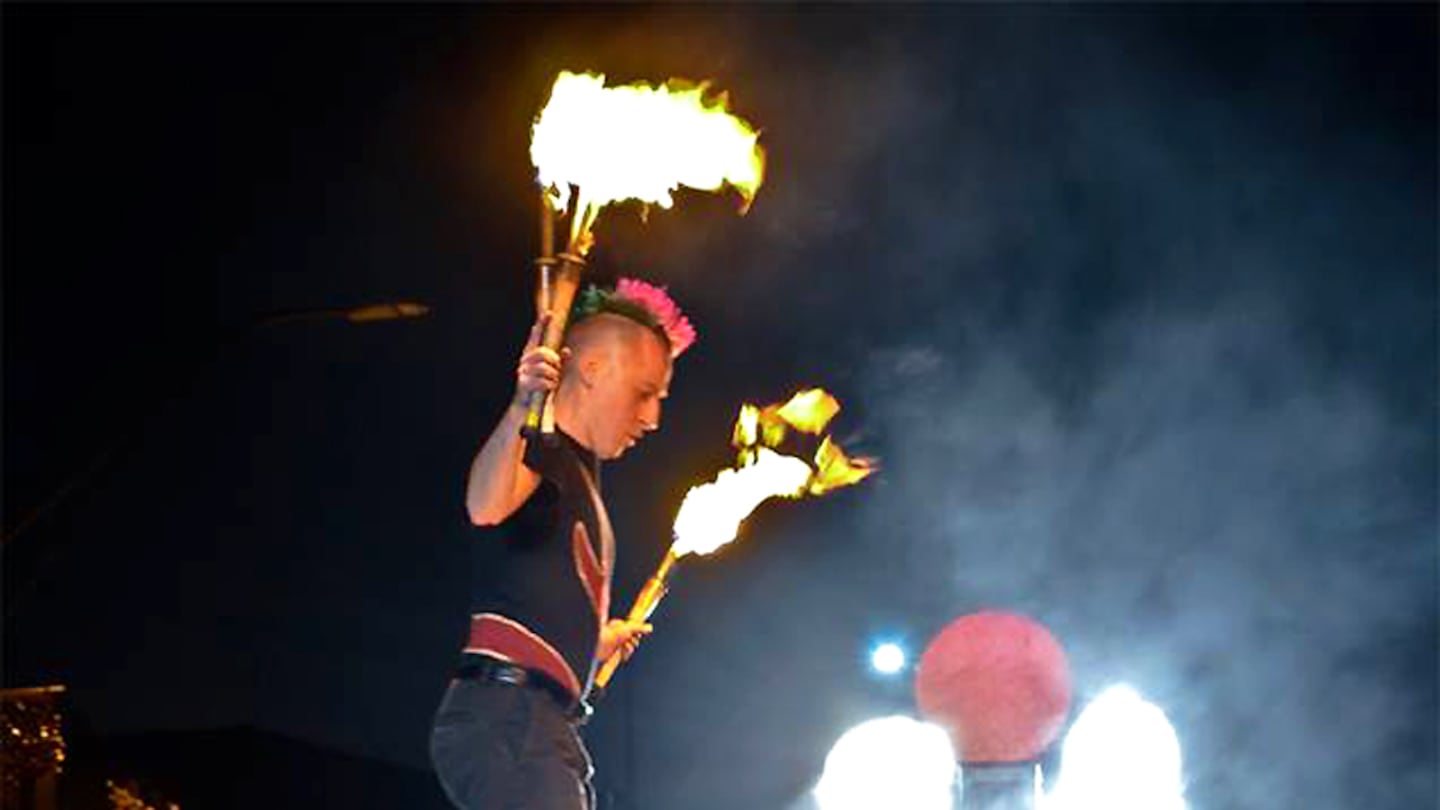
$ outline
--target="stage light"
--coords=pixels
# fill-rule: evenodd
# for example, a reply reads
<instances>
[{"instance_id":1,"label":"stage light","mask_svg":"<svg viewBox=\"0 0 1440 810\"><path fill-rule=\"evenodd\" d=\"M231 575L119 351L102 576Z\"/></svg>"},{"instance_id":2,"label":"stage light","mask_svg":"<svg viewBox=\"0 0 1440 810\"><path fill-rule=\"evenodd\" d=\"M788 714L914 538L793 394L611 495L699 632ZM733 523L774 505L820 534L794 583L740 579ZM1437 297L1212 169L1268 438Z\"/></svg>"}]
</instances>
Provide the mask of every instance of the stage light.
<instances>
[{"instance_id":1,"label":"stage light","mask_svg":"<svg viewBox=\"0 0 1440 810\"><path fill-rule=\"evenodd\" d=\"M887 810L892 807L907 810L951 810L956 767L954 754L947 733L938 727L899 715L867 721L855 726L839 738L826 758L823 773L812 794L821 810Z\"/></svg>"},{"instance_id":2,"label":"stage light","mask_svg":"<svg viewBox=\"0 0 1440 810\"><path fill-rule=\"evenodd\" d=\"M1121 685L1108 688L1084 709L1063 741L1058 785L1044 803L1045 810L1184 810L1180 744L1175 731L1161 709L1143 699L1132 687Z\"/></svg>"},{"instance_id":3,"label":"stage light","mask_svg":"<svg viewBox=\"0 0 1440 810\"><path fill-rule=\"evenodd\" d=\"M906 666L906 655L904 651L899 645L887 642L876 645L871 654L871 666L878 673L889 675L899 673Z\"/></svg>"}]
</instances>

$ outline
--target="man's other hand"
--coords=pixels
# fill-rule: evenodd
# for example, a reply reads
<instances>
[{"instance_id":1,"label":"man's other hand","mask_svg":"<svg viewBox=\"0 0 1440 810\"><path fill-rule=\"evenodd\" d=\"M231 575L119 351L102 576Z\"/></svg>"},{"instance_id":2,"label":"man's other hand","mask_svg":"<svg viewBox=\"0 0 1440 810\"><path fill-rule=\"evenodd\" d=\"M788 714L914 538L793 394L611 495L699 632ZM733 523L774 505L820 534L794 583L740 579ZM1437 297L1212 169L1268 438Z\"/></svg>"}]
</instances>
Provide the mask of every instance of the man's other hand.
<instances>
[{"instance_id":1,"label":"man's other hand","mask_svg":"<svg viewBox=\"0 0 1440 810\"><path fill-rule=\"evenodd\" d=\"M643 622L616 618L609 621L602 630L599 646L598 658L603 661L608 659L618 650L626 660L632 655L642 639L653 631L653 625Z\"/></svg>"}]
</instances>

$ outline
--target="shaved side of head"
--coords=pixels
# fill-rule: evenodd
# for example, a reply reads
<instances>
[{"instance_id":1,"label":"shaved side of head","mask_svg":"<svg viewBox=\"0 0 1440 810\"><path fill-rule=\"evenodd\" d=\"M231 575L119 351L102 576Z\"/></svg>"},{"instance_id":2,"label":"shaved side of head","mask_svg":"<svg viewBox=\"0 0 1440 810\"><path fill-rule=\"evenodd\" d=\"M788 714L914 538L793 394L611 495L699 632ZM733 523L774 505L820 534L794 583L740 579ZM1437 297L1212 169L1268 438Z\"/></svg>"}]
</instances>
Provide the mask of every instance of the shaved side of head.
<instances>
[{"instance_id":1,"label":"shaved side of head","mask_svg":"<svg viewBox=\"0 0 1440 810\"><path fill-rule=\"evenodd\" d=\"M610 313L601 313L587 318L571 326L567 333L565 345L571 352L571 357L562 370L562 377L571 377L578 373L589 358L602 357L617 363L623 355L638 353L641 349L640 342L649 340L661 342L668 357L668 345L661 336L652 329L627 317Z\"/></svg>"}]
</instances>

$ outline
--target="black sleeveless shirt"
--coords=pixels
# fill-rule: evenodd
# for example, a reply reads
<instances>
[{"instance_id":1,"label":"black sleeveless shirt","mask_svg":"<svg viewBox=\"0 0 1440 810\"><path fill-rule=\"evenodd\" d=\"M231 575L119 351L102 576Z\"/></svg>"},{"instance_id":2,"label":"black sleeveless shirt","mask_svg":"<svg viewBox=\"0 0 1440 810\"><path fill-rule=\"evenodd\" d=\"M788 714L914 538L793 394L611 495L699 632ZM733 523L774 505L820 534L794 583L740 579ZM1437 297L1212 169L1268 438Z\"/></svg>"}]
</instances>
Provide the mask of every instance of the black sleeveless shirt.
<instances>
[{"instance_id":1,"label":"black sleeveless shirt","mask_svg":"<svg viewBox=\"0 0 1440 810\"><path fill-rule=\"evenodd\" d=\"M514 514L497 526L482 528L473 545L472 649L496 654L548 672L558 666L550 651L556 652L575 679L559 678L578 697L587 691L593 669L601 625L608 617L610 575L613 570L614 540L599 490L599 462L595 455L558 430L558 442L549 448L539 441L529 441L524 463L543 477L538 488ZM476 642L476 621L488 625L482 642Z\"/></svg>"}]
</instances>

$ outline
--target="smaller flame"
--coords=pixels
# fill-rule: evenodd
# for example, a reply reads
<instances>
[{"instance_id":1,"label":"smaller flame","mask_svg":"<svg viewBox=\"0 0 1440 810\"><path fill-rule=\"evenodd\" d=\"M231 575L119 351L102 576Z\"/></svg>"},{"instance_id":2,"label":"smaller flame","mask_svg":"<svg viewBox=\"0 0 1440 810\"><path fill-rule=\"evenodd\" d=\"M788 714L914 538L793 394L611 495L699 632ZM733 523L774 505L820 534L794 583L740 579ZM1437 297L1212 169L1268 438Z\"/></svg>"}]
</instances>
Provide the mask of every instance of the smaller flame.
<instances>
[{"instance_id":1,"label":"smaller flame","mask_svg":"<svg viewBox=\"0 0 1440 810\"><path fill-rule=\"evenodd\" d=\"M754 417L748 417L742 411L742 419L752 418L756 426L743 437L737 432L734 441L737 446L743 448L760 444L769 447L777 447L783 442L789 430L793 429L806 434L819 435L840 409L838 401L823 389L815 388L798 392L783 404L773 404L760 409L745 405L755 411Z\"/></svg>"},{"instance_id":2,"label":"smaller flame","mask_svg":"<svg viewBox=\"0 0 1440 810\"><path fill-rule=\"evenodd\" d=\"M732 541L738 532L739 524L762 502L772 497L798 497L805 492L811 477L811 468L803 460L760 447L754 464L738 469L722 470L714 481L694 487L687 493L674 523L675 542L671 551L677 556L689 553L705 555Z\"/></svg>"},{"instance_id":3,"label":"smaller flame","mask_svg":"<svg viewBox=\"0 0 1440 810\"><path fill-rule=\"evenodd\" d=\"M798 392L776 411L776 415L787 424L799 431L811 434L819 434L840 409L838 401L823 389L816 388Z\"/></svg>"},{"instance_id":4,"label":"smaller flame","mask_svg":"<svg viewBox=\"0 0 1440 810\"><path fill-rule=\"evenodd\" d=\"M818 436L841 409L838 400L823 389L813 388L798 392L785 403L765 406L743 405L731 440L739 450L739 465L743 466L753 461L757 447L778 447L790 429ZM814 495L820 495L835 489L857 483L878 469L873 459L848 456L830 437L825 436L814 457L815 474L806 490Z\"/></svg>"},{"instance_id":5,"label":"smaller flame","mask_svg":"<svg viewBox=\"0 0 1440 810\"><path fill-rule=\"evenodd\" d=\"M743 452L738 466L744 466L754 461L753 457L745 455L759 443L760 409L750 404L744 404L737 419L732 436L732 444Z\"/></svg>"},{"instance_id":6,"label":"smaller flame","mask_svg":"<svg viewBox=\"0 0 1440 810\"><path fill-rule=\"evenodd\" d=\"M837 400L821 388L800 391L785 403L761 407L751 404L743 404L733 430L732 442L739 450L737 468L722 471L713 482L692 488L683 503L674 525L675 542L671 552L677 556L689 553L708 554L733 540L743 519L770 497L797 498L807 494L817 496L859 482L877 469L872 459L850 457L826 435L815 454L813 466L802 459L774 451L790 429L818 435L841 409Z\"/></svg>"},{"instance_id":7,"label":"smaller flame","mask_svg":"<svg viewBox=\"0 0 1440 810\"><path fill-rule=\"evenodd\" d=\"M827 435L822 442L815 456L816 471L809 485L809 493L815 495L822 495L832 490L858 483L876 470L874 459L857 457L853 458L849 457Z\"/></svg>"}]
</instances>

